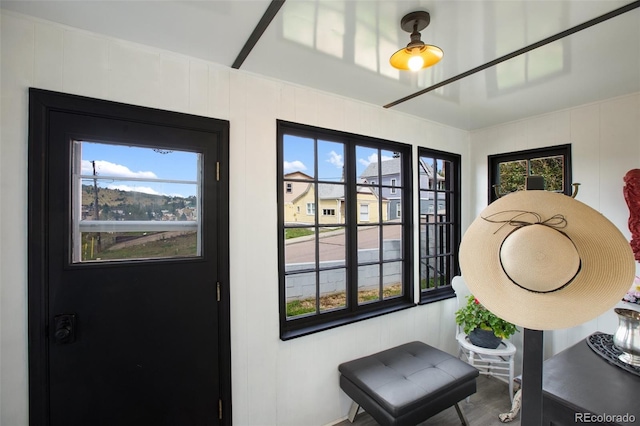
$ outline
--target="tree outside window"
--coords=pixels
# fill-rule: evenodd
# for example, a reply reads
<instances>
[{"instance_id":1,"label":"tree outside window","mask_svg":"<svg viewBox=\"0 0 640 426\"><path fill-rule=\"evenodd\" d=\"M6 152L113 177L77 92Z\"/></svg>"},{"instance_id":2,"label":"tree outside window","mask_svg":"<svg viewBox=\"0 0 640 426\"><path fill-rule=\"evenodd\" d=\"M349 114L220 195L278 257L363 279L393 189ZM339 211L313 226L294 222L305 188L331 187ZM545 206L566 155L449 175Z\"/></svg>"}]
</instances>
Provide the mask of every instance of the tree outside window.
<instances>
[{"instance_id":1,"label":"tree outside window","mask_svg":"<svg viewBox=\"0 0 640 426\"><path fill-rule=\"evenodd\" d=\"M499 197L515 191L524 190L526 186L526 177L531 176L542 176L544 180L544 190L571 194L570 144L559 146L507 153L489 156L490 179L489 202L494 201Z\"/></svg>"}]
</instances>

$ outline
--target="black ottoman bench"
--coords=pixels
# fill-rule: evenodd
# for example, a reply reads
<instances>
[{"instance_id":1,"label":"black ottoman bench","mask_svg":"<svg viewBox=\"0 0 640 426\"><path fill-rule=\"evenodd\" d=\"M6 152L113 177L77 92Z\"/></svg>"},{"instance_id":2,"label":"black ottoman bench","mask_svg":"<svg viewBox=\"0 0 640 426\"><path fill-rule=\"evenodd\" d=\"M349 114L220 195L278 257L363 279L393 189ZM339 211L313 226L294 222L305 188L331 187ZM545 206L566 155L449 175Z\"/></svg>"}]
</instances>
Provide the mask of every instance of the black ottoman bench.
<instances>
[{"instance_id":1,"label":"black ottoman bench","mask_svg":"<svg viewBox=\"0 0 640 426\"><path fill-rule=\"evenodd\" d=\"M476 392L476 379L479 374L477 369L449 354L418 341L405 344L364 357L340 364L340 387L354 402L348 418L352 423L360 406L381 425L415 425L451 406L455 407L463 425L468 424L457 402Z\"/></svg>"}]
</instances>

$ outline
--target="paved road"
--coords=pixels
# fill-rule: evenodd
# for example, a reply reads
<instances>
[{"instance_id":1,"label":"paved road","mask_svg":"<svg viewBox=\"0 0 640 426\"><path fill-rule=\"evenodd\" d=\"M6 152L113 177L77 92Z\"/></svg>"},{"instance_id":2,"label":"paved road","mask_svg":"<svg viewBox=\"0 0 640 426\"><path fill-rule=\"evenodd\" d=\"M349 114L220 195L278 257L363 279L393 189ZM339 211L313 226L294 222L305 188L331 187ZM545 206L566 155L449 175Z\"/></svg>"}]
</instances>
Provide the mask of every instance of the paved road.
<instances>
[{"instance_id":1,"label":"paved road","mask_svg":"<svg viewBox=\"0 0 640 426\"><path fill-rule=\"evenodd\" d=\"M320 261L345 260L345 243L344 230L320 233L319 248ZM285 264L313 262L315 258L315 247L313 237L301 237L299 238L287 240L285 248ZM378 227L367 227L361 229L358 233L358 249L370 249L379 247L379 242ZM399 239L401 226L385 226L384 239Z\"/></svg>"}]
</instances>

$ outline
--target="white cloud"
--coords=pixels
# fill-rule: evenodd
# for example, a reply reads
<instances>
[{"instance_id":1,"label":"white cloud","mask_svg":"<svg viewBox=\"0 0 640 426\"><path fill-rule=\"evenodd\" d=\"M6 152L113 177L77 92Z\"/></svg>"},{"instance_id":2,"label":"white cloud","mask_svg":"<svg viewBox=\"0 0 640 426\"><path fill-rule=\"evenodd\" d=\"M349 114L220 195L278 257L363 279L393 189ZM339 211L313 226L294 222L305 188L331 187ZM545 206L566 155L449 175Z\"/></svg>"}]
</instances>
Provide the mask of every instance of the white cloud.
<instances>
[{"instance_id":1,"label":"white cloud","mask_svg":"<svg viewBox=\"0 0 640 426\"><path fill-rule=\"evenodd\" d=\"M149 187L141 186L133 186L121 184L111 184L106 186L108 189L124 191L129 192L137 192L154 195L165 195L167 194L162 194L153 189Z\"/></svg>"},{"instance_id":2,"label":"white cloud","mask_svg":"<svg viewBox=\"0 0 640 426\"><path fill-rule=\"evenodd\" d=\"M96 172L98 175L124 177L147 178L154 179L158 177L154 172L148 171L139 171L135 172L129 169L128 167L102 160L96 160ZM84 175L93 175L93 166L90 160L82 160L82 169L81 173Z\"/></svg>"},{"instance_id":3,"label":"white cloud","mask_svg":"<svg viewBox=\"0 0 640 426\"><path fill-rule=\"evenodd\" d=\"M307 169L303 162L298 160L291 161L293 162L284 161L283 165L284 169L284 172L287 173L295 171L302 171Z\"/></svg>"},{"instance_id":4,"label":"white cloud","mask_svg":"<svg viewBox=\"0 0 640 426\"><path fill-rule=\"evenodd\" d=\"M339 154L332 150L329 154L329 159L326 161L332 164L338 168L342 168L344 164L343 160L343 156Z\"/></svg>"},{"instance_id":5,"label":"white cloud","mask_svg":"<svg viewBox=\"0 0 640 426\"><path fill-rule=\"evenodd\" d=\"M378 157L377 154L378 153L374 153L370 155L365 159L363 158L358 159L358 162L366 167L367 166L369 166L372 162L376 162ZM392 158L394 157L384 156L384 154L381 158L381 161L386 161L394 159Z\"/></svg>"}]
</instances>

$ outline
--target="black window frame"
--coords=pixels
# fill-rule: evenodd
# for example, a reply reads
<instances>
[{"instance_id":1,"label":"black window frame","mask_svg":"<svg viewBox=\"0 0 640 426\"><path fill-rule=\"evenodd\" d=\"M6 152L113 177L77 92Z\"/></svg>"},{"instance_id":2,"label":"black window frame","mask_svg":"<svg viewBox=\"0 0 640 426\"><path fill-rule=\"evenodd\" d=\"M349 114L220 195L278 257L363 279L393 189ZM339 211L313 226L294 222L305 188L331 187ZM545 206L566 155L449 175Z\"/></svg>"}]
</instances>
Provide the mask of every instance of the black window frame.
<instances>
[{"instance_id":1,"label":"black window frame","mask_svg":"<svg viewBox=\"0 0 640 426\"><path fill-rule=\"evenodd\" d=\"M567 195L572 195L572 179L571 156L571 144L564 144L552 146L511 152L491 155L488 156L488 183L488 202L490 203L494 201L504 194L496 194L496 189L500 183L499 178L500 176L499 167L501 163L527 160L527 167L529 170L529 160L536 159L543 157L549 157L563 155L563 161L564 178L563 193Z\"/></svg>"},{"instance_id":2,"label":"black window frame","mask_svg":"<svg viewBox=\"0 0 640 426\"><path fill-rule=\"evenodd\" d=\"M362 304L357 304L358 292L357 278L358 266L357 228L362 226L356 218L359 213L357 191L363 184L356 175L356 146L399 152L402 158L401 187L403 194L402 211L412 211L413 194L412 181L413 166L412 145L280 120L277 120L277 154L278 248L279 302L280 340L287 340L416 306L414 302L413 241L413 219L410 214L402 218L402 295ZM345 228L346 256L345 263L347 279L347 306L343 309L322 312L288 319L286 311L285 254L285 230L292 225L285 225L284 216L284 138L285 134L314 139L343 143L345 147L344 161L347 211L344 224ZM378 261L381 265L390 262L381 257ZM315 175L313 182L324 183ZM322 224L317 221L313 226L322 228ZM380 189L389 185L376 184ZM383 227L385 222L381 220L377 224Z\"/></svg>"},{"instance_id":3,"label":"black window frame","mask_svg":"<svg viewBox=\"0 0 640 426\"><path fill-rule=\"evenodd\" d=\"M446 207L446 219L438 218L434 225L441 229L445 228L449 229L449 235L445 238L443 250L432 253L426 253L426 244L422 244L423 232L428 239L427 214L424 218L420 207L418 208L419 240L419 262L418 271L419 277L420 305L455 297L455 293L451 285L452 278L460 273L458 253L461 240L461 155L453 153L422 147L418 147L418 201L421 205L422 191L432 192L436 194L434 198L434 216L438 216L436 210L440 193L444 196ZM420 176L421 160L426 157L434 159L434 161L442 160L451 164L451 170L446 170L445 179L452 181L451 185L442 187L435 180L433 188L421 188ZM423 266L428 264L432 259L435 263L436 275L440 276L434 288L422 288ZM429 272L426 279L430 276Z\"/></svg>"}]
</instances>

